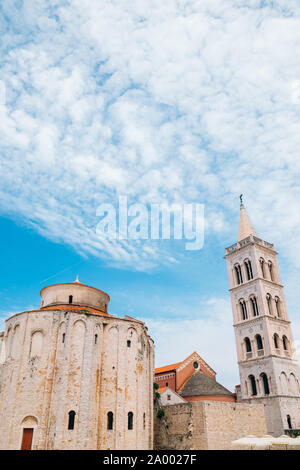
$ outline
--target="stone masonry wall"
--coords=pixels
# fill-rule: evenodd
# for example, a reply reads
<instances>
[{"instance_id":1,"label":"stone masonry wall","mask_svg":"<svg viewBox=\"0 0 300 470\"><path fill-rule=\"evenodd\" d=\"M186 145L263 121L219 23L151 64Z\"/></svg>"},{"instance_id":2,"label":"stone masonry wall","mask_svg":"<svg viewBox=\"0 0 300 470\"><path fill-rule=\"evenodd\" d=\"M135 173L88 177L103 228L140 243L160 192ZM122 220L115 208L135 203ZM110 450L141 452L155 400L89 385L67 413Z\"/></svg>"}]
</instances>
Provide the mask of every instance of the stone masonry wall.
<instances>
[{"instance_id":1,"label":"stone masonry wall","mask_svg":"<svg viewBox=\"0 0 300 470\"><path fill-rule=\"evenodd\" d=\"M266 425L263 405L250 405L237 403L211 402L198 402L166 406L164 408L165 416L161 421L155 416L154 449L160 449L197 450L230 449L232 441L250 434L258 436L262 436L266 434Z\"/></svg>"}]
</instances>

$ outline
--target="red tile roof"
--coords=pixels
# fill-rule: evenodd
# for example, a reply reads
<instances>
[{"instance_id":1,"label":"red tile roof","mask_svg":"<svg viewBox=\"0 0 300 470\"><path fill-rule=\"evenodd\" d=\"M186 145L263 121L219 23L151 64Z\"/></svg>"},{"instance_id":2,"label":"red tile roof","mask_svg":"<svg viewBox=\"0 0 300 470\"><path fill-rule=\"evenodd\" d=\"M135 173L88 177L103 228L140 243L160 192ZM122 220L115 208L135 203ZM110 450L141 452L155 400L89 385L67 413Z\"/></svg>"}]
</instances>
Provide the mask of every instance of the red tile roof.
<instances>
[{"instance_id":1,"label":"red tile roof","mask_svg":"<svg viewBox=\"0 0 300 470\"><path fill-rule=\"evenodd\" d=\"M179 362L179 363L169 365L158 368L155 369L155 374L157 374L165 372L169 372L174 370L183 362Z\"/></svg>"},{"instance_id":2,"label":"red tile roof","mask_svg":"<svg viewBox=\"0 0 300 470\"><path fill-rule=\"evenodd\" d=\"M198 353L196 353L195 351L182 361L177 363L161 367L155 369L155 375L157 374L174 371L182 364L195 354L199 357ZM201 359L206 366L207 367L213 372L215 373L215 372L201 357Z\"/></svg>"},{"instance_id":3,"label":"red tile roof","mask_svg":"<svg viewBox=\"0 0 300 470\"><path fill-rule=\"evenodd\" d=\"M52 305L54 306L49 306L43 307L39 310L60 310L79 311L85 312L87 311L91 313L96 313L100 315L110 316L109 315L109 314L99 309L97 309L90 307L85 306L67 305Z\"/></svg>"}]
</instances>

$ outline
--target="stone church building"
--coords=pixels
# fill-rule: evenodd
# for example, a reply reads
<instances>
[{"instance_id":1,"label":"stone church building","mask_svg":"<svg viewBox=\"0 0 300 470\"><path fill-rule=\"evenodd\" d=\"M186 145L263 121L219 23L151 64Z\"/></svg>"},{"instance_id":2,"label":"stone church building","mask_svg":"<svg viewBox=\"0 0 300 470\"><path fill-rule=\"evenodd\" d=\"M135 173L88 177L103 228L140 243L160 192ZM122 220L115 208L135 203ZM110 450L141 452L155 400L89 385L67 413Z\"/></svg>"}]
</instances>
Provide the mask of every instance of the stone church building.
<instances>
[{"instance_id":1,"label":"stone church building","mask_svg":"<svg viewBox=\"0 0 300 470\"><path fill-rule=\"evenodd\" d=\"M109 296L100 290L83 284L77 280L72 283L52 285L41 290L41 309L19 313L6 320L6 327L0 338L2 345L0 359L0 449L151 449L153 445L153 387L154 345L143 322L128 317L120 318L108 314Z\"/></svg>"},{"instance_id":2,"label":"stone church building","mask_svg":"<svg viewBox=\"0 0 300 470\"><path fill-rule=\"evenodd\" d=\"M155 382L159 385L158 392L160 393L162 401L167 405L170 401L179 403L186 402L207 401L236 402L236 395L228 390L216 381L216 372L195 352L194 352L181 362L161 367L155 369Z\"/></svg>"},{"instance_id":3,"label":"stone church building","mask_svg":"<svg viewBox=\"0 0 300 470\"><path fill-rule=\"evenodd\" d=\"M121 318L109 314L109 295L100 290L77 281L44 287L41 291L41 304L39 309L17 313L6 320L5 331L0 334L0 449L109 449L228 449L232 441L250 434L261 436L267 433L278 436L290 429L300 429L300 373L289 319L274 246L258 237L243 204L241 204L238 241L227 249L225 256L227 262L240 376L239 392L235 395L217 382L215 371L195 352L180 362L154 369L154 344L143 322L128 316ZM161 393L160 405L164 411L162 420L157 417L153 389L154 380Z\"/></svg>"}]
</instances>

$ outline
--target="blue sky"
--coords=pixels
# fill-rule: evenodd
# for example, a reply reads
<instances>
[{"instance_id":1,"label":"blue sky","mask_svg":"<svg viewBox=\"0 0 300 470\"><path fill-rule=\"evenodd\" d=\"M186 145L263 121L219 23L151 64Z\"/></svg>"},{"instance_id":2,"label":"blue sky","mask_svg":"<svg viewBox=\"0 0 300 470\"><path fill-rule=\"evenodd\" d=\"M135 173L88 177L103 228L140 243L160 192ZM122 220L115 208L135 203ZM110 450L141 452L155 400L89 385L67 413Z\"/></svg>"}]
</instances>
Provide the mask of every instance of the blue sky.
<instances>
[{"instance_id":1,"label":"blue sky","mask_svg":"<svg viewBox=\"0 0 300 470\"><path fill-rule=\"evenodd\" d=\"M156 343L157 365L179 361L195 350L217 371L219 381L232 389L238 379L224 249L236 241L239 215L239 194L243 192L247 209L260 237L276 244L297 349L300 345L300 324L297 294L300 265L299 189L300 107L300 4L295 0L262 1L254 0L173 0L161 1L35 0L25 1L2 2L0 9L0 35L1 39L0 92L5 85L5 100L0 96L0 159L1 321L11 313L39 306L39 291L45 284L73 281L78 273L81 281L107 291L111 297L110 312L117 315L129 314L145 320ZM96 236L97 208L101 203L115 202L119 195L126 195L131 202L177 204L197 202L205 205L205 242L201 251L187 252L180 241L137 242L132 240L103 242Z\"/></svg>"}]
</instances>

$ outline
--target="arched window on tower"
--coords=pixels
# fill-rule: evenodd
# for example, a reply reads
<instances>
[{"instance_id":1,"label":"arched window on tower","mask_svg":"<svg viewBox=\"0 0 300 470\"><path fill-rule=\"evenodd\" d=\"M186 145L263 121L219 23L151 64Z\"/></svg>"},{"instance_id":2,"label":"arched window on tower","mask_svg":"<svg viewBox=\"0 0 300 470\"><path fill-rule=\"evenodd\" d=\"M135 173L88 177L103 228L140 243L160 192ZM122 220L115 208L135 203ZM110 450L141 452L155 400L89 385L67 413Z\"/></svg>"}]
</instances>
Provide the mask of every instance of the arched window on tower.
<instances>
[{"instance_id":1,"label":"arched window on tower","mask_svg":"<svg viewBox=\"0 0 300 470\"><path fill-rule=\"evenodd\" d=\"M250 299L251 305L253 316L257 316L259 315L257 303L257 300L255 296L251 296Z\"/></svg>"},{"instance_id":2,"label":"arched window on tower","mask_svg":"<svg viewBox=\"0 0 300 470\"><path fill-rule=\"evenodd\" d=\"M247 258L244 262L245 268L246 268L247 278L249 280L253 279L253 275L251 261L248 259Z\"/></svg>"},{"instance_id":3,"label":"arched window on tower","mask_svg":"<svg viewBox=\"0 0 300 470\"><path fill-rule=\"evenodd\" d=\"M288 340L286 336L285 335L282 337L283 347L285 351L288 351Z\"/></svg>"},{"instance_id":4,"label":"arched window on tower","mask_svg":"<svg viewBox=\"0 0 300 470\"><path fill-rule=\"evenodd\" d=\"M68 416L69 414L68 425L68 430L72 430L74 429L75 421L75 416L76 414L74 410L70 410L72 411L69 411Z\"/></svg>"},{"instance_id":5,"label":"arched window on tower","mask_svg":"<svg viewBox=\"0 0 300 470\"><path fill-rule=\"evenodd\" d=\"M273 272L273 265L271 261L269 261L268 264L269 272L271 281L275 280L274 279Z\"/></svg>"},{"instance_id":6,"label":"arched window on tower","mask_svg":"<svg viewBox=\"0 0 300 470\"><path fill-rule=\"evenodd\" d=\"M73 296L71 295L69 295L69 304L72 304L73 300Z\"/></svg>"},{"instance_id":7,"label":"arched window on tower","mask_svg":"<svg viewBox=\"0 0 300 470\"><path fill-rule=\"evenodd\" d=\"M280 318L281 316L281 309L280 300L278 296L276 296L275 299L276 312L278 317Z\"/></svg>"},{"instance_id":8,"label":"arched window on tower","mask_svg":"<svg viewBox=\"0 0 300 470\"><path fill-rule=\"evenodd\" d=\"M272 315L272 305L271 300L272 302L271 295L268 293L266 296L267 303L268 309L269 314Z\"/></svg>"},{"instance_id":9,"label":"arched window on tower","mask_svg":"<svg viewBox=\"0 0 300 470\"><path fill-rule=\"evenodd\" d=\"M287 415L287 419L288 429L291 430L292 428L291 418L290 415Z\"/></svg>"},{"instance_id":10,"label":"arched window on tower","mask_svg":"<svg viewBox=\"0 0 300 470\"><path fill-rule=\"evenodd\" d=\"M274 345L276 349L279 349L279 338L278 334L275 333L273 338L274 340Z\"/></svg>"},{"instance_id":11,"label":"arched window on tower","mask_svg":"<svg viewBox=\"0 0 300 470\"><path fill-rule=\"evenodd\" d=\"M251 395L255 396L256 394L257 396L257 391L255 377L253 375L249 375L248 379L249 379L251 387Z\"/></svg>"},{"instance_id":12,"label":"arched window on tower","mask_svg":"<svg viewBox=\"0 0 300 470\"><path fill-rule=\"evenodd\" d=\"M258 334L255 336L257 347L258 352L263 350L263 344L261 336Z\"/></svg>"},{"instance_id":13,"label":"arched window on tower","mask_svg":"<svg viewBox=\"0 0 300 470\"><path fill-rule=\"evenodd\" d=\"M247 336L244 340L246 351L246 357L248 358L252 357L252 349L250 340Z\"/></svg>"},{"instance_id":14,"label":"arched window on tower","mask_svg":"<svg viewBox=\"0 0 300 470\"><path fill-rule=\"evenodd\" d=\"M112 413L111 411L107 413L107 429L109 430L113 430L113 411Z\"/></svg>"},{"instance_id":15,"label":"arched window on tower","mask_svg":"<svg viewBox=\"0 0 300 470\"><path fill-rule=\"evenodd\" d=\"M236 274L237 285L238 284L239 284L243 283L243 279L242 275L241 266L238 264L237 263L234 267Z\"/></svg>"},{"instance_id":16,"label":"arched window on tower","mask_svg":"<svg viewBox=\"0 0 300 470\"><path fill-rule=\"evenodd\" d=\"M246 302L242 299L239 301L241 314L242 320L246 320L248 318L247 311Z\"/></svg>"},{"instance_id":17,"label":"arched window on tower","mask_svg":"<svg viewBox=\"0 0 300 470\"><path fill-rule=\"evenodd\" d=\"M263 372L260 376L262 380L264 392L265 395L269 395L270 393L269 385L267 375L264 373Z\"/></svg>"},{"instance_id":18,"label":"arched window on tower","mask_svg":"<svg viewBox=\"0 0 300 470\"><path fill-rule=\"evenodd\" d=\"M262 275L264 279L265 277L265 262L263 258L261 258L259 259Z\"/></svg>"},{"instance_id":19,"label":"arched window on tower","mask_svg":"<svg viewBox=\"0 0 300 470\"><path fill-rule=\"evenodd\" d=\"M128 414L128 430L132 430L133 428L133 414L134 413L130 412Z\"/></svg>"},{"instance_id":20,"label":"arched window on tower","mask_svg":"<svg viewBox=\"0 0 300 470\"><path fill-rule=\"evenodd\" d=\"M245 341L246 348L246 352L251 352L252 348L251 350L251 343L248 337L246 337L244 341Z\"/></svg>"}]
</instances>

